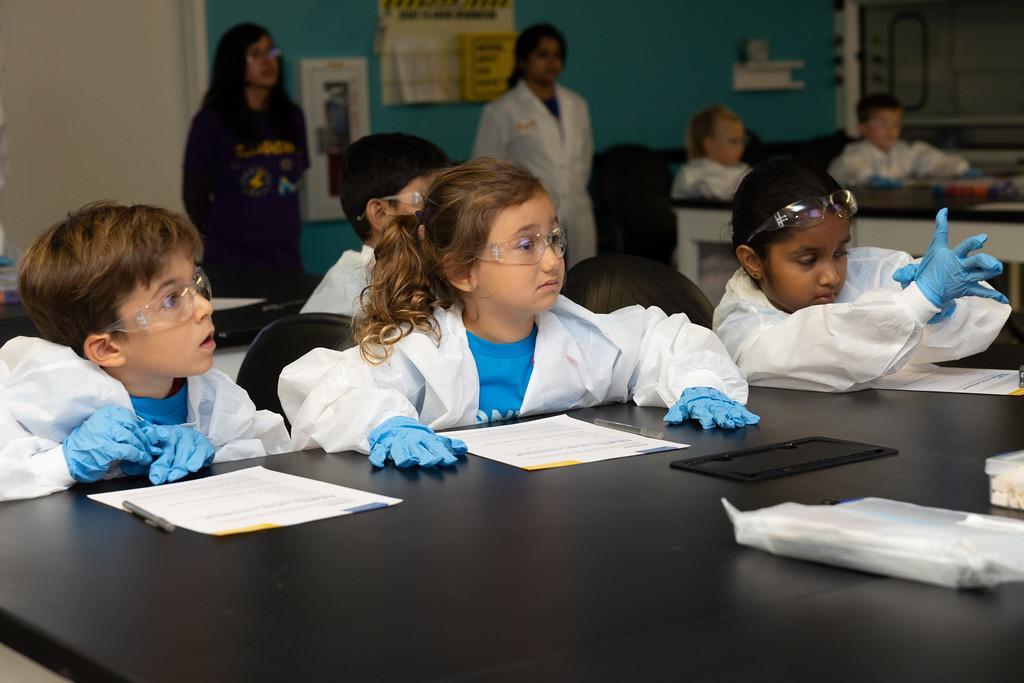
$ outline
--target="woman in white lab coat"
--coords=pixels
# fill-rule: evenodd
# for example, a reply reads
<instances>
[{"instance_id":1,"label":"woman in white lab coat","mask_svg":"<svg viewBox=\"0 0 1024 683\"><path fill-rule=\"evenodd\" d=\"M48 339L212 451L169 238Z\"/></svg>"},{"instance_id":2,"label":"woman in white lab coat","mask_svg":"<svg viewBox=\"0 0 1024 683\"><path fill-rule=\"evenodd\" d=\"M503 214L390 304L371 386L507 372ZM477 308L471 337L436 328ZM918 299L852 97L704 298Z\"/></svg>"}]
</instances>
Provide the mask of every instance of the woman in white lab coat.
<instances>
[{"instance_id":1,"label":"woman in white lab coat","mask_svg":"<svg viewBox=\"0 0 1024 683\"><path fill-rule=\"evenodd\" d=\"M510 90L484 108L473 149L473 156L491 155L506 158L524 166L537 176L556 198L561 224L568 237L566 267L597 254L597 236L591 201L587 189L592 164L593 146L590 118L586 101L578 94L557 84L566 59L566 43L561 33L550 24L538 24L525 29L516 40L516 67L509 79Z\"/></svg>"},{"instance_id":2,"label":"woman in white lab coat","mask_svg":"<svg viewBox=\"0 0 1024 683\"><path fill-rule=\"evenodd\" d=\"M969 254L983 245L985 236L975 236L950 249L947 245L946 211L939 211L935 238L920 264L905 252L869 247L850 247L850 218L857 211L856 199L830 176L786 159L756 166L741 183L733 202L733 245L741 266L729 281L724 298L714 311L713 328L752 385L833 392L860 389L908 364L951 360L983 351L993 341L1011 312L1005 298L982 281L1001 272L1003 266L988 254Z\"/></svg>"}]
</instances>

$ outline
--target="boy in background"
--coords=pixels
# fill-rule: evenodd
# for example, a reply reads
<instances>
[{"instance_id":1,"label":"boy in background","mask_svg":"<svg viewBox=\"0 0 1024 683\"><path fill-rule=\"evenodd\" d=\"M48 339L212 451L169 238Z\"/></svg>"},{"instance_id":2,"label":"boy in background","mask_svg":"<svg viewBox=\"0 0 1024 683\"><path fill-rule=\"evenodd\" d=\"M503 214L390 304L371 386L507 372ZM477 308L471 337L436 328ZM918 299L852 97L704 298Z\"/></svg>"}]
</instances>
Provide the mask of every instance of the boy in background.
<instances>
[{"instance_id":1,"label":"boy in background","mask_svg":"<svg viewBox=\"0 0 1024 683\"><path fill-rule=\"evenodd\" d=\"M212 368L214 347L210 285L196 263L201 251L201 236L186 218L159 208L100 202L83 207L49 229L30 245L19 265L19 287L24 306L43 338L15 337L0 349L0 500L35 497L120 474L146 475L153 484L175 481L216 461L234 460L287 451L289 438L280 415L256 409L246 393L224 374Z\"/></svg>"},{"instance_id":2,"label":"boy in background","mask_svg":"<svg viewBox=\"0 0 1024 683\"><path fill-rule=\"evenodd\" d=\"M899 188L903 179L971 177L979 175L963 157L945 153L926 143L918 141L910 143L900 140L903 110L899 102L887 93L864 96L857 104L858 130L862 139L848 144L829 167L828 172L844 187L867 185L876 189Z\"/></svg>"},{"instance_id":3,"label":"boy in background","mask_svg":"<svg viewBox=\"0 0 1024 683\"><path fill-rule=\"evenodd\" d=\"M410 214L423 209L426 192L433 174L452 165L446 154L433 143L418 137L401 133L367 135L351 144L344 153L339 171L338 183L341 204L346 216L363 244L361 251L347 250L331 268L301 310L302 313L321 312L352 316L359 310L359 298L369 279L369 271L373 263L373 252L387 223L396 215Z\"/></svg>"}]
</instances>

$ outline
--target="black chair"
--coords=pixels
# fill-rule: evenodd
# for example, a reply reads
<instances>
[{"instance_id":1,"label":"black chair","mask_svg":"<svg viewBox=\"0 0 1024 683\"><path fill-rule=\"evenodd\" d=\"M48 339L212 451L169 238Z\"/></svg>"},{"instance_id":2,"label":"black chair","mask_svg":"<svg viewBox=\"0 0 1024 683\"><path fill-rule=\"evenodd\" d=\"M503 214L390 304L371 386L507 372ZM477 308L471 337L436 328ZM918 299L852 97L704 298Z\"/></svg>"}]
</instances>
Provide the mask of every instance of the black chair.
<instances>
[{"instance_id":1,"label":"black chair","mask_svg":"<svg viewBox=\"0 0 1024 683\"><path fill-rule=\"evenodd\" d=\"M247 392L257 408L269 410L284 415L278 396L278 379L284 367L314 348L323 347L341 350L353 346L351 319L345 316L325 313L292 314L276 320L261 330L250 346L240 367L236 382Z\"/></svg>"},{"instance_id":2,"label":"black chair","mask_svg":"<svg viewBox=\"0 0 1024 683\"><path fill-rule=\"evenodd\" d=\"M856 140L849 136L842 130L838 130L833 133L808 140L802 144L795 155L797 160L812 168L825 172L832 161L840 154L847 144Z\"/></svg>"},{"instance_id":3,"label":"black chair","mask_svg":"<svg viewBox=\"0 0 1024 683\"><path fill-rule=\"evenodd\" d=\"M685 313L694 323L711 328L714 307L698 286L684 275L669 266L637 256L622 254L599 256L587 259L577 264L568 272L562 293L568 298L594 312L607 313L629 305L658 306L668 314Z\"/></svg>"},{"instance_id":4,"label":"black chair","mask_svg":"<svg viewBox=\"0 0 1024 683\"><path fill-rule=\"evenodd\" d=\"M595 192L595 215L598 221L599 247L600 252L629 253L669 263L676 241L676 224L670 198L671 178L667 164L659 153L647 147L629 144L612 147L595 158L594 186Z\"/></svg>"}]
</instances>

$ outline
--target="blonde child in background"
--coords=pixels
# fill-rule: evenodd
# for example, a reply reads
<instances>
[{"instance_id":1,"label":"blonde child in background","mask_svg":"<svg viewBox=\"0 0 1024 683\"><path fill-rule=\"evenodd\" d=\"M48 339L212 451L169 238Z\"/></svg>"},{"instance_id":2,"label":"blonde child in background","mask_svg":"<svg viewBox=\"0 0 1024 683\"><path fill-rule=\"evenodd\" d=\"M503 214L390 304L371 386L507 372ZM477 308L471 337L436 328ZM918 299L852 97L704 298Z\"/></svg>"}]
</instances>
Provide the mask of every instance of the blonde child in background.
<instances>
[{"instance_id":1,"label":"blonde child in background","mask_svg":"<svg viewBox=\"0 0 1024 683\"><path fill-rule=\"evenodd\" d=\"M876 94L863 97L857 104L858 128L861 140L847 144L840 155L829 166L828 173L843 186L866 185L875 189L897 189L905 179L974 177L981 175L963 157L943 152L924 142L907 142L900 140L903 112L902 105L893 97L886 94Z\"/></svg>"},{"instance_id":2,"label":"blonde child in background","mask_svg":"<svg viewBox=\"0 0 1024 683\"><path fill-rule=\"evenodd\" d=\"M74 212L36 239L19 263L19 286L24 306L43 338L15 337L0 349L0 500L36 497L119 474L146 475L153 484L175 481L216 461L234 460L287 451L289 437L280 415L256 409L244 390L212 366L214 345L209 283L195 263L201 252L201 236L185 217L154 207L96 203Z\"/></svg>"},{"instance_id":3,"label":"blonde child in background","mask_svg":"<svg viewBox=\"0 0 1024 683\"><path fill-rule=\"evenodd\" d=\"M355 329L358 346L341 352L318 348L285 368L278 383L282 405L293 426L293 448L321 447L330 452L357 450L370 454L371 463L382 467L389 458L398 466L454 464L465 445L436 434L432 430L632 400L639 405L671 407L665 421L699 420L702 427L734 428L756 423L760 419L744 408L748 385L712 332L689 321L684 314L668 316L658 308L629 307L610 314L595 314L562 297L565 243L551 197L535 176L513 163L483 157L441 173L430 186L425 209L417 216L398 216L385 230Z\"/></svg>"},{"instance_id":4,"label":"blonde child in background","mask_svg":"<svg viewBox=\"0 0 1024 683\"><path fill-rule=\"evenodd\" d=\"M745 150L746 134L741 118L722 105L714 105L693 115L688 125L686 139L688 161L680 168L675 177L671 193L673 198L700 198L730 200L743 177L751 167L740 160Z\"/></svg>"},{"instance_id":5,"label":"blonde child in background","mask_svg":"<svg viewBox=\"0 0 1024 683\"><path fill-rule=\"evenodd\" d=\"M672 197L677 199L698 198L731 201L734 193L750 166L741 161L746 142L746 132L740 117L722 105L714 105L695 114L689 122L686 139L688 161L677 171L672 188ZM728 245L704 244L700 248L698 285L712 303L718 303L725 290L726 284L735 269L735 261Z\"/></svg>"}]
</instances>

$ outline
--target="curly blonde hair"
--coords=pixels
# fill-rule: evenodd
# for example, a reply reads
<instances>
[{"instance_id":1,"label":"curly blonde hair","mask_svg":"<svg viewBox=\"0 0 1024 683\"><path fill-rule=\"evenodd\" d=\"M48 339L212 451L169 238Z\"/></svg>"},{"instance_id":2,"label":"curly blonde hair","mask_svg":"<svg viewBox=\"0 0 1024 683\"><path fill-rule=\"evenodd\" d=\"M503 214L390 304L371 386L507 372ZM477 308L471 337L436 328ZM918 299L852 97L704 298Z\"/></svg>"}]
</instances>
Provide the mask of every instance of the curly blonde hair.
<instances>
[{"instance_id":1,"label":"curly blonde hair","mask_svg":"<svg viewBox=\"0 0 1024 683\"><path fill-rule=\"evenodd\" d=\"M377 248L369 284L361 295L361 311L354 320L354 338L365 361L372 364L382 363L389 358L393 345L416 330L427 333L439 344L441 333L434 316L435 308L449 309L459 296L448 280L466 273L487 243L491 227L500 212L508 207L517 206L546 191L538 179L527 170L511 162L488 157L481 157L440 173L431 184L424 210L417 215L398 216L385 228Z\"/></svg>"}]
</instances>

